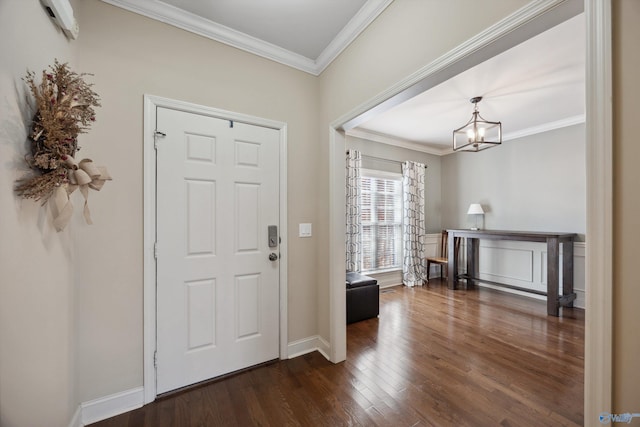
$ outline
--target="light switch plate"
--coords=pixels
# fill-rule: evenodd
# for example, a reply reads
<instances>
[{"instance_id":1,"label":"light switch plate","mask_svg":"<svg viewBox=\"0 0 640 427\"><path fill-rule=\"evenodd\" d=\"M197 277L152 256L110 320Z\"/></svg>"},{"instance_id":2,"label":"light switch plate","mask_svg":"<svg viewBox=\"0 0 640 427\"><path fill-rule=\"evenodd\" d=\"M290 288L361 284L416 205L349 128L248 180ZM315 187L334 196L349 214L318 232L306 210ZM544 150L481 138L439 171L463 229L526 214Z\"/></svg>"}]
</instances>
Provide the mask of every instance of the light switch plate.
<instances>
[{"instance_id":1,"label":"light switch plate","mask_svg":"<svg viewBox=\"0 0 640 427\"><path fill-rule=\"evenodd\" d=\"M312 235L312 224L310 223L300 223L299 226L299 237L311 237Z\"/></svg>"}]
</instances>

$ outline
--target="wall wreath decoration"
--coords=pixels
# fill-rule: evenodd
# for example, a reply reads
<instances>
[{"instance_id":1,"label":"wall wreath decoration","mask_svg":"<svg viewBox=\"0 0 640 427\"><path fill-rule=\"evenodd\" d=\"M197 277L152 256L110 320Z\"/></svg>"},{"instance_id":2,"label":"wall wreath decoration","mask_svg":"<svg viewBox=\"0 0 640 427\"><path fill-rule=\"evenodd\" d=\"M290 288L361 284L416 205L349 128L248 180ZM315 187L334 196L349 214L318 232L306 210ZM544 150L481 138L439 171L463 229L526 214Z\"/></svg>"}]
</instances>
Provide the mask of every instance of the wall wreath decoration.
<instances>
[{"instance_id":1,"label":"wall wreath decoration","mask_svg":"<svg viewBox=\"0 0 640 427\"><path fill-rule=\"evenodd\" d=\"M60 63L56 60L48 70L43 70L41 83L36 85L36 73L29 71L24 79L35 99L35 113L30 131L31 152L25 156L25 160L34 173L17 181L15 191L20 197L43 201L43 205L52 198L55 204L54 217L54 226L59 231L63 230L69 222L73 209L69 197L78 187L84 198L84 217L88 224L92 223L87 201L89 188L100 191L106 180L112 180L105 167L96 167L90 159L76 160L76 154L79 149L77 139L79 134L87 132L95 119L94 107L100 107L99 95L92 90L93 85L85 82L84 77L91 74L84 73L78 74L70 70L67 63Z\"/></svg>"}]
</instances>

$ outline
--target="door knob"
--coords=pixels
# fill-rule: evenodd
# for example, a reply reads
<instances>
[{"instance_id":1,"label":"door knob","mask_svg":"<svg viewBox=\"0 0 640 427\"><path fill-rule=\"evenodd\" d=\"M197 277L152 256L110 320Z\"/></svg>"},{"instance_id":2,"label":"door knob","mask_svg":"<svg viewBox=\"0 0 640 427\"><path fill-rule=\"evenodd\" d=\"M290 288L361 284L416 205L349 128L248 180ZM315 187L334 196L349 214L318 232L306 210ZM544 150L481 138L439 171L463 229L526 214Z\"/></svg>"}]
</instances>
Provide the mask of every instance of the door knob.
<instances>
[{"instance_id":1,"label":"door knob","mask_svg":"<svg viewBox=\"0 0 640 427\"><path fill-rule=\"evenodd\" d=\"M272 261L276 261L278 259L278 255L275 253L270 253L269 256L269 260Z\"/></svg>"}]
</instances>

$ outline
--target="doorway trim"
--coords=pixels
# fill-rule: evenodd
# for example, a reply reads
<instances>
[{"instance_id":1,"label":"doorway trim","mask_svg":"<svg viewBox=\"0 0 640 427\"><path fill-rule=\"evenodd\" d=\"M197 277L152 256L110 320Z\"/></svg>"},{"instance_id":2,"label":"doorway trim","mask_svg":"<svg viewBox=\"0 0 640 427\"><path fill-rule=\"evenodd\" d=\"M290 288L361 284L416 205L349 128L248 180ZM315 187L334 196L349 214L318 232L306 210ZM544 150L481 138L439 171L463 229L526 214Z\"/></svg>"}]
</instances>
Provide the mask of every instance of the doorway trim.
<instances>
[{"instance_id":1,"label":"doorway trim","mask_svg":"<svg viewBox=\"0 0 640 427\"><path fill-rule=\"evenodd\" d=\"M384 111L474 65L482 51L488 52L503 48L510 43L517 44L527 26L534 25L546 14L545 19L556 19L563 12L568 13L578 5L585 13L587 39L586 78L586 104L587 236L590 248L586 255L586 282L587 290L585 341L584 413L585 425L595 425L598 413L612 410L612 261L613 257L612 224L613 177L612 162L613 136L612 131L611 0L548 0L531 2L511 15L394 85L390 88L332 122L329 127L329 180L329 306L330 360L335 363L346 360L346 329L344 315L346 300L343 283L345 266L344 255L344 206L345 132L375 114Z\"/></svg>"},{"instance_id":2,"label":"doorway trim","mask_svg":"<svg viewBox=\"0 0 640 427\"><path fill-rule=\"evenodd\" d=\"M143 142L143 201L143 243L143 306L143 370L144 404L152 402L156 399L156 372L154 357L157 343L156 336L156 262L154 254L154 247L156 239L156 158L154 134L156 130L156 109L160 107L264 127L279 130L279 189L280 193L279 208L280 235L282 242L280 246L279 299L279 355L281 360L287 358L288 329L287 296L288 247L287 196L287 124L285 123L201 105L145 94L144 99Z\"/></svg>"}]
</instances>

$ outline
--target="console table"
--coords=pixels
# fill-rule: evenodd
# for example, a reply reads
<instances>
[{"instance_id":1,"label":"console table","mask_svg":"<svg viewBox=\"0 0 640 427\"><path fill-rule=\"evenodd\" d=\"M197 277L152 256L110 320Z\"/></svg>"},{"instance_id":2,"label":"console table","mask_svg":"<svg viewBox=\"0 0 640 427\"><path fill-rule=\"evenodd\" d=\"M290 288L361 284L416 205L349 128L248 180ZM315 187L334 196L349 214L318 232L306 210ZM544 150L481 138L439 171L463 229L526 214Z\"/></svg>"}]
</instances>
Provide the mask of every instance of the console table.
<instances>
[{"instance_id":1,"label":"console table","mask_svg":"<svg viewBox=\"0 0 640 427\"><path fill-rule=\"evenodd\" d=\"M486 230L450 229L448 233L448 285L449 289L455 289L459 279L466 279L468 284L472 285L476 282L483 282L512 289L539 294L547 296L547 315L559 316L559 307L572 307L577 295L573 291L573 243L576 233L561 233L514 231ZM543 242L547 244L547 292L543 292L486 280L479 278L479 239ZM466 238L467 274L458 276L458 261L455 255L455 238ZM559 272L561 267L563 272L562 295L558 297L559 291ZM560 267L560 244L563 245L562 265Z\"/></svg>"}]
</instances>

